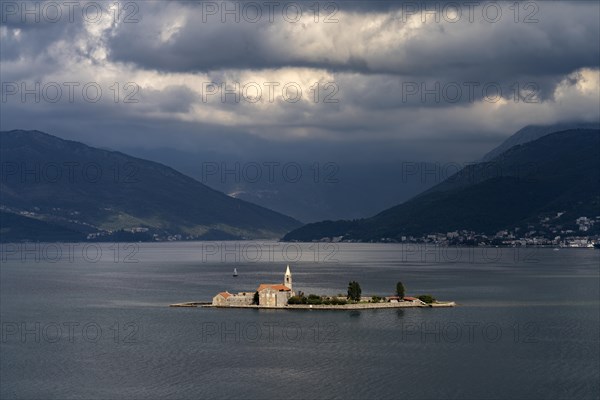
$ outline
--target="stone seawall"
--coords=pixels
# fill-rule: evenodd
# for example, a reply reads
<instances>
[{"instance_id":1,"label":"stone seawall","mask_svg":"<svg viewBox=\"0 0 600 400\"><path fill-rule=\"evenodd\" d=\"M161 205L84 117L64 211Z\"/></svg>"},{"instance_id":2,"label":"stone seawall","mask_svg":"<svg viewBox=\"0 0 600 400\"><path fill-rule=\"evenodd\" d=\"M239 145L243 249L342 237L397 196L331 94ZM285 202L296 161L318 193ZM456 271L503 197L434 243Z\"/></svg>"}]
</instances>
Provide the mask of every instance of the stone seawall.
<instances>
[{"instance_id":1,"label":"stone seawall","mask_svg":"<svg viewBox=\"0 0 600 400\"><path fill-rule=\"evenodd\" d=\"M222 308L240 308L263 309L296 310L350 310L373 309L386 309L409 308L427 308L450 307L456 306L456 302L442 302L423 305L418 303L408 302L399 302L397 303L363 303L340 305L310 305L306 304L298 305L288 305L281 307L272 307L256 305L236 306L216 306L211 304L201 305L201 307Z\"/></svg>"}]
</instances>

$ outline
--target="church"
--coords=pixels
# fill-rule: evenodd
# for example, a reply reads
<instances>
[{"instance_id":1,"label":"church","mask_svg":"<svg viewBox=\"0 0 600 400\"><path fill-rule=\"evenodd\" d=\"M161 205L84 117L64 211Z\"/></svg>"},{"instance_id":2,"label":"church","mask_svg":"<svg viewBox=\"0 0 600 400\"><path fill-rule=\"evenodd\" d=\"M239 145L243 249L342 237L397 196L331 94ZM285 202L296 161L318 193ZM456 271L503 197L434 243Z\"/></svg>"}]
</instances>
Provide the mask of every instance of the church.
<instances>
[{"instance_id":1,"label":"church","mask_svg":"<svg viewBox=\"0 0 600 400\"><path fill-rule=\"evenodd\" d=\"M257 290L259 297L259 306L276 307L282 307L287 305L288 299L294 295L292 284L292 275L288 264L285 272L283 284L260 284Z\"/></svg>"},{"instance_id":2,"label":"church","mask_svg":"<svg viewBox=\"0 0 600 400\"><path fill-rule=\"evenodd\" d=\"M292 274L288 264L284 276L283 283L265 284L260 284L255 292L241 292L237 294L233 294L226 291L219 293L213 297L212 306L247 306L252 305L254 301L255 293L258 293L258 305L264 307L283 307L287 305L289 298L295 295L292 284Z\"/></svg>"}]
</instances>

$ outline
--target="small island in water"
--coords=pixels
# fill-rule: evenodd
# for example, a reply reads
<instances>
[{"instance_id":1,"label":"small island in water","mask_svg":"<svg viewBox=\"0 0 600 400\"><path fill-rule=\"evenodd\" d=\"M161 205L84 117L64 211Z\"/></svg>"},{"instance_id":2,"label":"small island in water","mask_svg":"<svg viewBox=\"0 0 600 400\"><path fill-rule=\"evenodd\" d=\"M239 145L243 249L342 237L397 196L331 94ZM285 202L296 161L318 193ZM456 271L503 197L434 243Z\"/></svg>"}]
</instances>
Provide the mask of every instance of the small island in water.
<instances>
[{"instance_id":1,"label":"small island in water","mask_svg":"<svg viewBox=\"0 0 600 400\"><path fill-rule=\"evenodd\" d=\"M212 302L191 302L171 304L170 307L198 307L245 308L286 309L346 310L415 307L454 307L456 302L440 302L430 295L421 295L417 297L405 296L404 286L401 281L396 284L395 294L390 296L377 296L363 297L361 288L358 282L354 281L349 282L347 295L340 294L328 296L311 294L307 296L302 292L294 292L292 282L292 275L289 265L287 265L282 283L267 284L261 283L255 291L238 292L237 294L226 291L218 293L213 297Z\"/></svg>"}]
</instances>

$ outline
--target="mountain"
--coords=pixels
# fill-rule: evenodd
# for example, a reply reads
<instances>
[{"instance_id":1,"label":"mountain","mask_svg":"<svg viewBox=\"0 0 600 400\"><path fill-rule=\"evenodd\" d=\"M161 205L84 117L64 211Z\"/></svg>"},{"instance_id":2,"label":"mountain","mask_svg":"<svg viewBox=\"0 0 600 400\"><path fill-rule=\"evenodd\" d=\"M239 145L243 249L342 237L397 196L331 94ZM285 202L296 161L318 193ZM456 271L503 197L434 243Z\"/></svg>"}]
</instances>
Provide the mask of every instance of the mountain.
<instances>
[{"instance_id":1,"label":"mountain","mask_svg":"<svg viewBox=\"0 0 600 400\"><path fill-rule=\"evenodd\" d=\"M490 161L514 146L531 142L551 133L575 129L600 129L600 123L572 122L564 122L550 125L529 125L521 129L507 139L500 145L484 155L481 161Z\"/></svg>"},{"instance_id":2,"label":"mountain","mask_svg":"<svg viewBox=\"0 0 600 400\"><path fill-rule=\"evenodd\" d=\"M325 219L347 219L367 217L410 198L433 185L430 180L418 179L414 176L405 179L407 161L399 160L367 164L358 160L341 159L337 161L313 159L309 162L298 162L296 158L266 156L248 160L239 155L219 154L209 151L184 151L167 148L149 149L139 147L121 149L129 154L169 165L214 189L228 194L233 197L257 204L305 222L316 222ZM436 166L432 163L422 170L435 170Z\"/></svg>"},{"instance_id":3,"label":"mountain","mask_svg":"<svg viewBox=\"0 0 600 400\"><path fill-rule=\"evenodd\" d=\"M70 141L37 131L16 131L0 132L0 154L2 159L0 209L2 241L79 239L89 237L101 240L172 238L186 238L204 240L274 238L300 225L295 219L245 201L233 198L215 190L165 165L137 158L118 152L94 148L78 142Z\"/></svg>"},{"instance_id":4,"label":"mountain","mask_svg":"<svg viewBox=\"0 0 600 400\"><path fill-rule=\"evenodd\" d=\"M81 232L50 223L40 220L12 213L0 211L0 242L11 241L11 242L26 241L47 241L49 240L65 242L81 241L85 240L86 235Z\"/></svg>"},{"instance_id":5,"label":"mountain","mask_svg":"<svg viewBox=\"0 0 600 400\"><path fill-rule=\"evenodd\" d=\"M422 171L436 171L438 175L446 174L440 170L440 163L416 161L412 159L400 158L363 161L361 157L346 157L339 153L334 155L317 153L311 154L309 162L302 162L298 154L283 148L245 160L244 154L225 150L216 150L211 146L190 149L152 148L139 146L118 148L127 154L168 165L212 188L236 198L250 202L292 217L306 223L326 220L349 220L370 217L381 211L408 200L439 182L439 176L425 175ZM513 146L531 141L550 133L570 129L600 129L599 123L572 122L552 125L533 125L523 128L485 156L483 161L489 161ZM409 171L416 171L411 176Z\"/></svg>"},{"instance_id":6,"label":"mountain","mask_svg":"<svg viewBox=\"0 0 600 400\"><path fill-rule=\"evenodd\" d=\"M536 140L515 146L489 161L468 166L434 187L406 202L386 210L370 218L352 221L327 221L306 225L285 235L283 241L310 241L338 237L348 240L366 241L399 240L401 236L417 236L461 230L466 230L488 234L504 229L520 228L525 229L532 225L539 225L541 220L552 219L554 226L574 225L577 218L583 216L598 217L600 208L600 129L574 129L546 135Z\"/></svg>"}]
</instances>

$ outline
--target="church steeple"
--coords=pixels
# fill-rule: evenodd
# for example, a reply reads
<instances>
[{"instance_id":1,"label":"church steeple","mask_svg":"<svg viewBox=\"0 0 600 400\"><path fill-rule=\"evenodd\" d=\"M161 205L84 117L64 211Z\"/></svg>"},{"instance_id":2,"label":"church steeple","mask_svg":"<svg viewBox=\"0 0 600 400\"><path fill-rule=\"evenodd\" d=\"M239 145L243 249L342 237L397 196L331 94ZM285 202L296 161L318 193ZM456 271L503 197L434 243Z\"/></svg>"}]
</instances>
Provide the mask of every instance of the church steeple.
<instances>
[{"instance_id":1,"label":"church steeple","mask_svg":"<svg viewBox=\"0 0 600 400\"><path fill-rule=\"evenodd\" d=\"M286 271L284 277L284 286L288 287L290 290L294 290L292 288L292 276L289 265L287 265Z\"/></svg>"}]
</instances>

